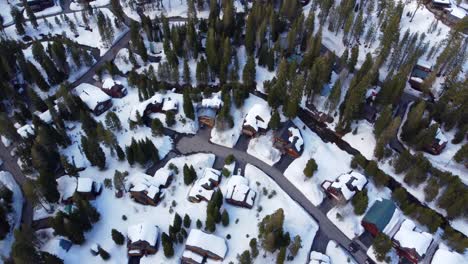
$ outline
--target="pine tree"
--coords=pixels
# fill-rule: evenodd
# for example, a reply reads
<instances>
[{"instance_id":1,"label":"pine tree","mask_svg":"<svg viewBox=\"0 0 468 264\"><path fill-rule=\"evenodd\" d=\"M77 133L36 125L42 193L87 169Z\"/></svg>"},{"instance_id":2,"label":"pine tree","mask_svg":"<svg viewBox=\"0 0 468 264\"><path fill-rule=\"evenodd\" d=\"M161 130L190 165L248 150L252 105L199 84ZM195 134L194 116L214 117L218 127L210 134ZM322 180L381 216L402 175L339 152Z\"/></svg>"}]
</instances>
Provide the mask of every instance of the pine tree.
<instances>
[{"instance_id":1,"label":"pine tree","mask_svg":"<svg viewBox=\"0 0 468 264\"><path fill-rule=\"evenodd\" d=\"M273 112L272 116L268 124L268 127L273 130L275 130L279 128L280 124L280 117L278 112L276 108Z\"/></svg>"},{"instance_id":2,"label":"pine tree","mask_svg":"<svg viewBox=\"0 0 468 264\"><path fill-rule=\"evenodd\" d=\"M174 254L173 243L172 239L164 232L163 233L161 236L161 239L163 247L163 249L165 257L169 258L173 257Z\"/></svg>"},{"instance_id":3,"label":"pine tree","mask_svg":"<svg viewBox=\"0 0 468 264\"><path fill-rule=\"evenodd\" d=\"M351 200L354 209L354 213L357 215L362 215L366 211L368 204L368 202L367 189L363 189L363 190L359 192L355 195L353 196L352 201Z\"/></svg>"},{"instance_id":4,"label":"pine tree","mask_svg":"<svg viewBox=\"0 0 468 264\"><path fill-rule=\"evenodd\" d=\"M11 7L11 15L15 24L15 26L16 30L19 35L23 35L25 34L25 30L24 28L25 24L25 20L23 15L21 11L19 11L16 7L12 6Z\"/></svg>"},{"instance_id":5,"label":"pine tree","mask_svg":"<svg viewBox=\"0 0 468 264\"><path fill-rule=\"evenodd\" d=\"M222 220L220 221L222 221L222 225L226 227L227 226L229 225L229 216L228 212L224 209L222 213L222 217L221 215Z\"/></svg>"},{"instance_id":6,"label":"pine tree","mask_svg":"<svg viewBox=\"0 0 468 264\"><path fill-rule=\"evenodd\" d=\"M105 123L108 129L110 129L114 131L121 131L122 127L119 117L112 111L108 111L106 114L105 119Z\"/></svg>"},{"instance_id":7,"label":"pine tree","mask_svg":"<svg viewBox=\"0 0 468 264\"><path fill-rule=\"evenodd\" d=\"M151 123L152 135L156 137L158 136L162 136L163 134L164 127L162 123L158 118L154 118Z\"/></svg>"},{"instance_id":8,"label":"pine tree","mask_svg":"<svg viewBox=\"0 0 468 264\"><path fill-rule=\"evenodd\" d=\"M184 84L189 85L191 82L191 75L190 70L187 59L184 59L183 74L183 80Z\"/></svg>"},{"instance_id":9,"label":"pine tree","mask_svg":"<svg viewBox=\"0 0 468 264\"><path fill-rule=\"evenodd\" d=\"M392 242L390 238L385 234L380 232L374 240L373 247L375 251L376 255L378 261L383 261L387 259L387 255L390 251L392 247Z\"/></svg>"},{"instance_id":10,"label":"pine tree","mask_svg":"<svg viewBox=\"0 0 468 264\"><path fill-rule=\"evenodd\" d=\"M384 151L385 146L389 143L392 138L395 137L399 127L400 127L401 121L401 116L400 118L399 116L394 119L391 122L388 127L387 126L378 139L377 142L374 152L374 154L379 160L383 157Z\"/></svg>"},{"instance_id":11,"label":"pine tree","mask_svg":"<svg viewBox=\"0 0 468 264\"><path fill-rule=\"evenodd\" d=\"M115 229L112 229L111 232L112 238L114 242L118 245L123 245L125 241L125 238L122 233Z\"/></svg>"},{"instance_id":12,"label":"pine tree","mask_svg":"<svg viewBox=\"0 0 468 264\"><path fill-rule=\"evenodd\" d=\"M183 223L184 227L188 229L189 227L190 229L191 224L191 220L189 215L187 214L186 213L183 219Z\"/></svg>"},{"instance_id":13,"label":"pine tree","mask_svg":"<svg viewBox=\"0 0 468 264\"><path fill-rule=\"evenodd\" d=\"M388 126L391 121L392 115L392 107L391 105L387 105L383 110L377 119L374 126L374 135L375 133L376 137L379 137L384 129Z\"/></svg>"},{"instance_id":14,"label":"pine tree","mask_svg":"<svg viewBox=\"0 0 468 264\"><path fill-rule=\"evenodd\" d=\"M242 78L243 78L243 84L248 87L251 88L255 85L256 72L255 65L255 61L253 56L249 56L247 60L246 65L244 66Z\"/></svg>"},{"instance_id":15,"label":"pine tree","mask_svg":"<svg viewBox=\"0 0 468 264\"><path fill-rule=\"evenodd\" d=\"M255 42L254 44L255 38L255 33L256 31L255 26L255 22L254 13L250 12L247 18L245 36L245 44L246 50L248 55L252 55L254 51L255 47Z\"/></svg>"},{"instance_id":16,"label":"pine tree","mask_svg":"<svg viewBox=\"0 0 468 264\"><path fill-rule=\"evenodd\" d=\"M286 247L281 247L279 252L277 256L276 263L277 264L283 264L286 258Z\"/></svg>"},{"instance_id":17,"label":"pine tree","mask_svg":"<svg viewBox=\"0 0 468 264\"><path fill-rule=\"evenodd\" d=\"M296 235L292 244L290 244L289 249L290 252L293 257L295 257L297 254L299 250L302 246L301 244L302 242L301 237L298 235Z\"/></svg>"},{"instance_id":18,"label":"pine tree","mask_svg":"<svg viewBox=\"0 0 468 264\"><path fill-rule=\"evenodd\" d=\"M410 140L416 135L420 128L422 118L426 107L425 102L423 100L419 102L409 110L406 121L402 128L402 138L407 141Z\"/></svg>"},{"instance_id":19,"label":"pine tree","mask_svg":"<svg viewBox=\"0 0 468 264\"><path fill-rule=\"evenodd\" d=\"M311 178L315 172L318 168L318 166L314 159L309 159L309 160L306 165L303 172L306 177Z\"/></svg>"},{"instance_id":20,"label":"pine tree","mask_svg":"<svg viewBox=\"0 0 468 264\"><path fill-rule=\"evenodd\" d=\"M185 115L190 119L194 120L195 118L194 109L191 97L190 96L188 89L184 89L183 96L183 107Z\"/></svg>"},{"instance_id":21,"label":"pine tree","mask_svg":"<svg viewBox=\"0 0 468 264\"><path fill-rule=\"evenodd\" d=\"M355 66L357 62L359 54L359 47L360 46L356 45L351 49L351 56L347 64L348 67L350 72L353 73L355 69Z\"/></svg>"}]
</instances>

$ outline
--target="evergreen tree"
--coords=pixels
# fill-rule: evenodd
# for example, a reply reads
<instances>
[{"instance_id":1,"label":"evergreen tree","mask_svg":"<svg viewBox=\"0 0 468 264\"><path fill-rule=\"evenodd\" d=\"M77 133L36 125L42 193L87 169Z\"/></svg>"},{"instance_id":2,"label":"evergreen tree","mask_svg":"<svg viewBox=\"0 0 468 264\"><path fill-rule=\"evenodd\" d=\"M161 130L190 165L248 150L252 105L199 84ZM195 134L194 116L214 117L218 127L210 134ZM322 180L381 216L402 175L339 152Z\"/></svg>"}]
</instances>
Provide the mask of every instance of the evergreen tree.
<instances>
[{"instance_id":1,"label":"evergreen tree","mask_svg":"<svg viewBox=\"0 0 468 264\"><path fill-rule=\"evenodd\" d=\"M279 128L280 124L280 117L278 112L276 108L273 112L272 116L268 124L268 127L273 130L275 130Z\"/></svg>"},{"instance_id":2,"label":"evergreen tree","mask_svg":"<svg viewBox=\"0 0 468 264\"><path fill-rule=\"evenodd\" d=\"M293 257L295 257L297 254L299 250L302 246L301 244L302 242L301 237L298 235L296 235L292 244L290 244L289 249L290 252Z\"/></svg>"},{"instance_id":3,"label":"evergreen tree","mask_svg":"<svg viewBox=\"0 0 468 264\"><path fill-rule=\"evenodd\" d=\"M253 56L249 56L247 60L246 65L244 66L242 78L243 78L243 84L249 88L252 88L255 84L256 72L255 65L255 61Z\"/></svg>"},{"instance_id":4,"label":"evergreen tree","mask_svg":"<svg viewBox=\"0 0 468 264\"><path fill-rule=\"evenodd\" d=\"M222 221L222 225L226 227L227 226L229 225L229 216L228 212L224 209L222 213L222 217L221 215L222 220L220 221Z\"/></svg>"},{"instance_id":5,"label":"evergreen tree","mask_svg":"<svg viewBox=\"0 0 468 264\"><path fill-rule=\"evenodd\" d=\"M156 137L157 136L162 136L163 134L164 127L162 123L158 118L154 118L151 123L152 135Z\"/></svg>"},{"instance_id":6,"label":"evergreen tree","mask_svg":"<svg viewBox=\"0 0 468 264\"><path fill-rule=\"evenodd\" d=\"M191 82L191 75L190 70L187 59L184 59L183 76L183 80L184 84L189 85Z\"/></svg>"},{"instance_id":7,"label":"evergreen tree","mask_svg":"<svg viewBox=\"0 0 468 264\"><path fill-rule=\"evenodd\" d=\"M115 229L112 229L111 232L112 238L114 242L118 245L123 245L125 241L125 238L122 233Z\"/></svg>"},{"instance_id":8,"label":"evergreen tree","mask_svg":"<svg viewBox=\"0 0 468 264\"><path fill-rule=\"evenodd\" d=\"M277 256L276 263L277 264L283 264L286 258L286 247L281 247L279 252Z\"/></svg>"},{"instance_id":9,"label":"evergreen tree","mask_svg":"<svg viewBox=\"0 0 468 264\"><path fill-rule=\"evenodd\" d=\"M351 49L351 56L349 60L347 65L351 73L354 72L355 66L357 62L359 54L359 47L360 46L356 45Z\"/></svg>"},{"instance_id":10,"label":"evergreen tree","mask_svg":"<svg viewBox=\"0 0 468 264\"><path fill-rule=\"evenodd\" d=\"M377 141L376 148L375 146L374 154L379 160L383 157L384 151L385 146L389 143L392 138L395 137L399 127L401 123L401 119L398 115L389 125L382 133Z\"/></svg>"},{"instance_id":11,"label":"evergreen tree","mask_svg":"<svg viewBox=\"0 0 468 264\"><path fill-rule=\"evenodd\" d=\"M303 172L306 177L311 178L315 172L318 168L318 166L314 159L309 159L309 160L306 165Z\"/></svg>"},{"instance_id":12,"label":"evergreen tree","mask_svg":"<svg viewBox=\"0 0 468 264\"><path fill-rule=\"evenodd\" d=\"M272 214L265 216L259 224L259 237L262 243L263 248L269 252L273 252L282 247L285 238L285 234L283 233L284 213L283 209L280 208Z\"/></svg>"},{"instance_id":13,"label":"evergreen tree","mask_svg":"<svg viewBox=\"0 0 468 264\"><path fill-rule=\"evenodd\" d=\"M105 119L105 123L108 129L110 129L114 131L121 131L122 127L119 117L112 111L108 111L106 114Z\"/></svg>"},{"instance_id":14,"label":"evergreen tree","mask_svg":"<svg viewBox=\"0 0 468 264\"><path fill-rule=\"evenodd\" d=\"M195 118L194 109L193 105L192 100L190 97L189 91L186 89L184 89L183 98L183 107L185 115L190 119L194 120Z\"/></svg>"},{"instance_id":15,"label":"evergreen tree","mask_svg":"<svg viewBox=\"0 0 468 264\"><path fill-rule=\"evenodd\" d=\"M164 232L163 233L161 236L161 239L163 247L163 249L165 257L169 258L173 257L174 254L173 243L172 239Z\"/></svg>"},{"instance_id":16,"label":"evergreen tree","mask_svg":"<svg viewBox=\"0 0 468 264\"><path fill-rule=\"evenodd\" d=\"M190 229L191 224L191 220L189 215L187 214L185 214L183 221L183 223L184 227L188 229L189 227Z\"/></svg>"},{"instance_id":17,"label":"evergreen tree","mask_svg":"<svg viewBox=\"0 0 468 264\"><path fill-rule=\"evenodd\" d=\"M378 261L383 261L388 260L387 254L389 253L392 248L392 242L390 238L386 235L383 233L379 233L375 239L374 240L373 247L375 251L376 255Z\"/></svg>"},{"instance_id":18,"label":"evergreen tree","mask_svg":"<svg viewBox=\"0 0 468 264\"><path fill-rule=\"evenodd\" d=\"M374 134L377 136L375 137L379 137L386 127L390 124L392 117L392 107L391 105L387 105L383 110L377 119L374 126Z\"/></svg>"},{"instance_id":19,"label":"evergreen tree","mask_svg":"<svg viewBox=\"0 0 468 264\"><path fill-rule=\"evenodd\" d=\"M363 189L363 190L359 192L355 195L353 196L352 201L351 200L354 209L354 213L357 215L362 215L366 211L368 204L368 202L367 189Z\"/></svg>"}]
</instances>

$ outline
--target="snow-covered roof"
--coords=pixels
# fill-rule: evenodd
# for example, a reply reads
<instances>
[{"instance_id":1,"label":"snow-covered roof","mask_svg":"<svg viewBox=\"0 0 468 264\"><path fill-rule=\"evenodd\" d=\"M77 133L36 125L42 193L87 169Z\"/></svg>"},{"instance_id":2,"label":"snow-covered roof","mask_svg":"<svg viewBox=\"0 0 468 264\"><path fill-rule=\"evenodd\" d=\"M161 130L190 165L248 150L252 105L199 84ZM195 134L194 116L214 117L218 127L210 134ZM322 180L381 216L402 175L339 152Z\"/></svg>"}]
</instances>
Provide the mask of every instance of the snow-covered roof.
<instances>
[{"instance_id":1,"label":"snow-covered roof","mask_svg":"<svg viewBox=\"0 0 468 264\"><path fill-rule=\"evenodd\" d=\"M451 251L445 248L439 248L435 253L432 259L431 264L437 264L458 263L465 263L467 262L462 255L456 252Z\"/></svg>"},{"instance_id":2,"label":"snow-covered roof","mask_svg":"<svg viewBox=\"0 0 468 264\"><path fill-rule=\"evenodd\" d=\"M450 0L432 0L433 3L441 4L445 4L450 5Z\"/></svg>"},{"instance_id":3,"label":"snow-covered roof","mask_svg":"<svg viewBox=\"0 0 468 264\"><path fill-rule=\"evenodd\" d=\"M457 18L461 20L462 19L466 16L466 11L461 8L455 7L451 10L450 15Z\"/></svg>"},{"instance_id":4,"label":"snow-covered roof","mask_svg":"<svg viewBox=\"0 0 468 264\"><path fill-rule=\"evenodd\" d=\"M423 83L424 80L423 79L419 77L413 77L415 76L411 77L410 76L410 80L411 80L418 83Z\"/></svg>"},{"instance_id":5,"label":"snow-covered roof","mask_svg":"<svg viewBox=\"0 0 468 264\"><path fill-rule=\"evenodd\" d=\"M111 100L111 97L102 91L102 90L95 86L87 83L83 83L79 85L75 88L75 89L81 100L92 110L94 110L98 104L106 101Z\"/></svg>"},{"instance_id":6,"label":"snow-covered roof","mask_svg":"<svg viewBox=\"0 0 468 264\"><path fill-rule=\"evenodd\" d=\"M367 180L364 175L354 171L351 171L353 172L343 174L338 177L330 186L336 189L340 189L345 199L348 200L355 195L355 191L348 188L348 184L354 187L359 191L361 191L367 182Z\"/></svg>"},{"instance_id":7,"label":"snow-covered roof","mask_svg":"<svg viewBox=\"0 0 468 264\"><path fill-rule=\"evenodd\" d=\"M172 176L172 172L164 168L162 168L155 173L154 177L141 172L137 172L127 177L126 184L127 188L131 191L136 192L147 191L147 196L154 200L155 195L161 191L160 187L165 185L167 182L169 177Z\"/></svg>"},{"instance_id":8,"label":"snow-covered roof","mask_svg":"<svg viewBox=\"0 0 468 264\"><path fill-rule=\"evenodd\" d=\"M440 128L438 128L436 134L435 138L439 141L439 145L441 145L448 142L447 138L446 137Z\"/></svg>"},{"instance_id":9,"label":"snow-covered roof","mask_svg":"<svg viewBox=\"0 0 468 264\"><path fill-rule=\"evenodd\" d=\"M372 89L368 89L366 92L365 98L367 99L372 97L372 99L375 99L375 97L377 94L378 93L376 89L370 88Z\"/></svg>"},{"instance_id":10,"label":"snow-covered roof","mask_svg":"<svg viewBox=\"0 0 468 264\"><path fill-rule=\"evenodd\" d=\"M425 68L430 69L432 68L432 64L431 62L426 60L422 58L420 58L419 60L418 58L417 65L422 67Z\"/></svg>"},{"instance_id":11,"label":"snow-covered roof","mask_svg":"<svg viewBox=\"0 0 468 264\"><path fill-rule=\"evenodd\" d=\"M62 200L66 200L72 197L74 193L77 188L77 183L78 181L76 177L72 177L67 175L65 175L61 177L57 179L56 178L57 184L57 189L60 194Z\"/></svg>"},{"instance_id":12,"label":"snow-covered roof","mask_svg":"<svg viewBox=\"0 0 468 264\"><path fill-rule=\"evenodd\" d=\"M205 185L206 184L211 185L212 182L217 183L220 181L220 177L221 173L220 171L212 168L205 168L203 176L200 178L198 183L201 185Z\"/></svg>"},{"instance_id":13,"label":"snow-covered roof","mask_svg":"<svg viewBox=\"0 0 468 264\"><path fill-rule=\"evenodd\" d=\"M163 103L162 110L165 111L177 110L178 108L178 102L170 97L169 97L165 99Z\"/></svg>"},{"instance_id":14,"label":"snow-covered roof","mask_svg":"<svg viewBox=\"0 0 468 264\"><path fill-rule=\"evenodd\" d=\"M121 82L120 81L116 81L111 78L107 78L105 79L104 80L102 86L105 89L111 89L114 85L118 84L116 85L121 85Z\"/></svg>"},{"instance_id":15,"label":"snow-covered roof","mask_svg":"<svg viewBox=\"0 0 468 264\"><path fill-rule=\"evenodd\" d=\"M210 190L206 189L202 186L201 181L203 179L198 179L194 184L190 190L189 193L189 197L194 197L194 198L198 197L202 197L209 201L212 197L214 193L214 190Z\"/></svg>"},{"instance_id":16,"label":"snow-covered roof","mask_svg":"<svg viewBox=\"0 0 468 264\"><path fill-rule=\"evenodd\" d=\"M218 109L222 106L223 102L222 101L218 95L216 95L211 98L207 98L202 100L201 105L203 107L213 108Z\"/></svg>"},{"instance_id":17,"label":"snow-covered roof","mask_svg":"<svg viewBox=\"0 0 468 264\"><path fill-rule=\"evenodd\" d=\"M242 176L236 175L235 175L230 178L227 186L226 199L231 199L235 201L242 202L244 202L250 206L253 206L256 195L256 192L249 187L249 183L248 179Z\"/></svg>"},{"instance_id":18,"label":"snow-covered roof","mask_svg":"<svg viewBox=\"0 0 468 264\"><path fill-rule=\"evenodd\" d=\"M162 95L158 93L157 93L150 98L134 106L133 107L130 113L129 119L132 121L136 122L137 120L137 111L142 117L143 115L145 110L149 104L159 104L163 103L164 100Z\"/></svg>"},{"instance_id":19,"label":"snow-covered roof","mask_svg":"<svg viewBox=\"0 0 468 264\"><path fill-rule=\"evenodd\" d=\"M245 117L244 124L245 127L246 125L251 126L256 132L260 128L266 129L271 118L271 110L268 105L262 104L256 104L252 106L252 107L249 111Z\"/></svg>"},{"instance_id":20,"label":"snow-covered roof","mask_svg":"<svg viewBox=\"0 0 468 264\"><path fill-rule=\"evenodd\" d=\"M130 226L129 225L127 234L128 238L132 241L132 243L139 241L145 241L149 243L149 245L156 245L157 239L158 241L159 230L158 226L154 225L150 223L144 222L145 223L141 223L134 225Z\"/></svg>"},{"instance_id":21,"label":"snow-covered roof","mask_svg":"<svg viewBox=\"0 0 468 264\"><path fill-rule=\"evenodd\" d=\"M202 263L203 261L203 256L200 255L196 253L189 250L184 250L182 257L186 259L190 259L196 262L197 263Z\"/></svg>"},{"instance_id":22,"label":"snow-covered roof","mask_svg":"<svg viewBox=\"0 0 468 264\"><path fill-rule=\"evenodd\" d=\"M394 240L398 241L401 247L411 249L415 249L419 256L423 256L426 252L432 241L432 235L428 233L417 230L415 223L411 220L407 219L401 224L400 228L393 238Z\"/></svg>"},{"instance_id":23,"label":"snow-covered roof","mask_svg":"<svg viewBox=\"0 0 468 264\"><path fill-rule=\"evenodd\" d=\"M50 124L52 121L52 117L50 111L51 110L47 110L37 115L40 119L46 123Z\"/></svg>"},{"instance_id":24,"label":"snow-covered roof","mask_svg":"<svg viewBox=\"0 0 468 264\"><path fill-rule=\"evenodd\" d=\"M309 264L330 264L331 262L330 257L326 255L316 251L312 251L310 254L310 259Z\"/></svg>"},{"instance_id":25,"label":"snow-covered roof","mask_svg":"<svg viewBox=\"0 0 468 264\"><path fill-rule=\"evenodd\" d=\"M289 142L294 143L295 140L295 149L300 152L303 145L304 142L300 132L298 128L294 127L289 127L288 131L290 132Z\"/></svg>"},{"instance_id":26,"label":"snow-covered roof","mask_svg":"<svg viewBox=\"0 0 468 264\"><path fill-rule=\"evenodd\" d=\"M385 227L382 231L385 234L391 237L396 233L398 227L401 223L403 221L403 216L400 210L397 207L393 213L392 217L391 218Z\"/></svg>"},{"instance_id":27,"label":"snow-covered roof","mask_svg":"<svg viewBox=\"0 0 468 264\"><path fill-rule=\"evenodd\" d=\"M30 136L35 135L35 133L33 125L29 124L27 124L17 129L17 133L23 138L28 138Z\"/></svg>"},{"instance_id":28,"label":"snow-covered roof","mask_svg":"<svg viewBox=\"0 0 468 264\"><path fill-rule=\"evenodd\" d=\"M221 237L212 234L208 234L200 230L196 229L192 229L188 237L186 242L186 246L190 246L200 248L206 251L208 251L222 258L224 258L227 252L227 245L225 239Z\"/></svg>"},{"instance_id":29,"label":"snow-covered roof","mask_svg":"<svg viewBox=\"0 0 468 264\"><path fill-rule=\"evenodd\" d=\"M92 191L93 181L91 178L81 177L79 177L77 181L77 187L76 191L79 192L90 192Z\"/></svg>"}]
</instances>

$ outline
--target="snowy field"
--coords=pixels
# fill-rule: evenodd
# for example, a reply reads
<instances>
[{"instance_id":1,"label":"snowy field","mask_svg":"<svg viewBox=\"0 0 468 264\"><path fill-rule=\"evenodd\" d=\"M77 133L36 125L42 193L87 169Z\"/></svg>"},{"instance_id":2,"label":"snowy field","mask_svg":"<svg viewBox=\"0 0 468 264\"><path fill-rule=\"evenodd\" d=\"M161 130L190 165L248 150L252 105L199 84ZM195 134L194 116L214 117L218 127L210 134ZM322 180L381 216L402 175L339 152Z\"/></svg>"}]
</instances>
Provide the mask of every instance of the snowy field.
<instances>
[{"instance_id":1,"label":"snowy field","mask_svg":"<svg viewBox=\"0 0 468 264\"><path fill-rule=\"evenodd\" d=\"M150 3L144 5L144 14L148 17L153 18L162 14L167 17L187 17L187 10L188 10L186 1L178 0L162 0L162 6L159 7L156 3ZM137 21L141 21L140 17L137 11L138 5L132 5L130 1L120 0L122 6L125 13L128 17ZM205 10L201 11L201 12L197 10L197 18L208 18L209 14L209 10L207 6L206 6Z\"/></svg>"},{"instance_id":2,"label":"snowy field","mask_svg":"<svg viewBox=\"0 0 468 264\"><path fill-rule=\"evenodd\" d=\"M13 230L19 227L21 220L23 201L23 196L21 190L14 179L11 173L7 171L0 171L0 183L13 192L12 213L8 213L8 220L11 229L9 234L2 240L0 240L0 256L9 256L11 250L11 246L14 241Z\"/></svg>"},{"instance_id":3,"label":"snowy field","mask_svg":"<svg viewBox=\"0 0 468 264\"><path fill-rule=\"evenodd\" d=\"M376 140L373 131L373 125L365 120L361 120L356 124L352 124L352 132L357 126L357 133L355 134L351 132L346 134L342 139L349 143L352 147L360 151L365 158L370 160L373 159L375 146L376 144Z\"/></svg>"},{"instance_id":4,"label":"snowy field","mask_svg":"<svg viewBox=\"0 0 468 264\"><path fill-rule=\"evenodd\" d=\"M299 118L295 118L293 121L298 128L299 128L304 140L304 151L302 155L291 163L284 173L285 176L316 206L320 204L324 199L325 195L320 186L324 180L334 181L340 174L348 172L351 170L350 163L352 156L338 148L336 145L329 143L324 143L321 138L309 129ZM310 158L316 159L315 160L318 165L318 169L311 179L307 179L303 173L306 164Z\"/></svg>"},{"instance_id":5,"label":"snowy field","mask_svg":"<svg viewBox=\"0 0 468 264\"><path fill-rule=\"evenodd\" d=\"M39 25L37 29L33 28L30 22L26 22L26 26L25 28L26 34L34 39L41 39L43 35L52 35L54 36L59 35L66 36L72 40L86 46L97 48L99 49L102 55L108 50L112 43L114 43L121 35L129 29L126 26L122 24L120 28L116 28L115 24L112 22L114 34L113 38L110 43L106 43L102 39L99 33L96 20L93 18L89 18L89 25L90 29L87 29L80 13L66 14L66 16L75 24L76 32L72 32L68 23L62 19L63 14L43 19L39 19L37 21ZM6 36L15 40L21 40L22 36L18 35L14 26L10 26L5 29ZM113 14L108 8L101 8L100 11L113 22L115 17ZM60 24L55 23L57 18L59 20Z\"/></svg>"},{"instance_id":6,"label":"snowy field","mask_svg":"<svg viewBox=\"0 0 468 264\"><path fill-rule=\"evenodd\" d=\"M330 241L327 246L326 251L326 255L330 256L331 262L333 264L337 263L342 264L348 263L351 264L357 264L357 263L349 253L341 247L342 246L337 245L335 241Z\"/></svg>"},{"instance_id":7,"label":"snowy field","mask_svg":"<svg viewBox=\"0 0 468 264\"><path fill-rule=\"evenodd\" d=\"M86 234L87 241L81 246L74 245L67 254L58 247L57 240L52 239L45 243L42 249L55 254L64 259L65 263L93 263L101 261L89 254L89 247L97 242L112 255L108 263L119 263L126 258L126 247L116 245L111 238L111 229L114 228L126 234L128 226L142 222L148 221L159 226L162 232L168 232L168 227L172 222L175 212L179 213L182 217L186 214L190 215L192 222L191 228L195 228L195 223L198 218L204 223L206 215L206 202L192 203L187 200L187 194L190 188L183 183L182 170L183 164L193 165L198 175L202 175L203 169L212 166L216 157L212 154L193 154L195 155L177 157L170 160L161 170L168 170L169 164L173 164L179 168L179 173L175 177L162 202L156 207L140 205L132 201L127 192L122 199L115 198L112 190L104 189L102 194L93 203L101 214L101 220L95 224L92 230ZM219 224L214 234L225 238L230 233L231 239L226 240L229 250L224 262L236 261L236 256L248 248L248 243L250 239L258 236L258 227L255 223L259 222L265 215L273 213L276 209L281 208L285 209L285 219L284 228L292 236L301 235L303 246L294 260L301 263L306 261L308 252L318 227L317 223L282 191L268 176L254 166L247 165L245 171L245 177L249 179L252 187L260 190L264 187L270 192L274 191L277 193L273 198L269 199L259 191L253 208L251 210L223 204L230 217L230 224L227 228ZM175 256L170 259L165 258L161 246L156 254L142 258L141 263L178 263L184 247L183 244L175 244ZM91 177L99 180L112 177L114 171L108 170L97 175L89 171L82 172L82 176ZM257 260L272 263L276 258L276 254L267 253L264 260L262 250ZM137 168L128 168L130 175L141 170ZM223 178L220 187L222 191L227 181ZM122 220L122 215L126 215L127 220ZM121 170L126 168L116 167Z\"/></svg>"}]
</instances>

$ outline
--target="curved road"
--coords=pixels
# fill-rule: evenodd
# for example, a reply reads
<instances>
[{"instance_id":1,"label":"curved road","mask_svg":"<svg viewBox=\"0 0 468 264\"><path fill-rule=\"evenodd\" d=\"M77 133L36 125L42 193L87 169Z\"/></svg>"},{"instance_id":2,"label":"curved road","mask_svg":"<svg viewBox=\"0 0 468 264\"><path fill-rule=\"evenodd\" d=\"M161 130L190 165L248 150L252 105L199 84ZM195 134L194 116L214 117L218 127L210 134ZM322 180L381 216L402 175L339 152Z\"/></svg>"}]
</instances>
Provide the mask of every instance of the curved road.
<instances>
[{"instance_id":1,"label":"curved road","mask_svg":"<svg viewBox=\"0 0 468 264\"><path fill-rule=\"evenodd\" d=\"M177 143L176 147L182 154L186 154L198 152L206 152L215 154L217 157L224 158L230 154L235 156L237 161L243 164L249 163L259 168L267 174L295 201L308 213L316 220L319 226L319 230L322 231L329 240L333 240L347 250L351 242L326 216L320 209L312 204L278 169L263 162L255 157L250 155L243 151L235 148L229 148L213 144L209 142L206 136L199 132L195 135L182 137ZM360 250L354 253L350 252L358 263L364 263L367 258L367 255L365 251Z\"/></svg>"}]
</instances>

